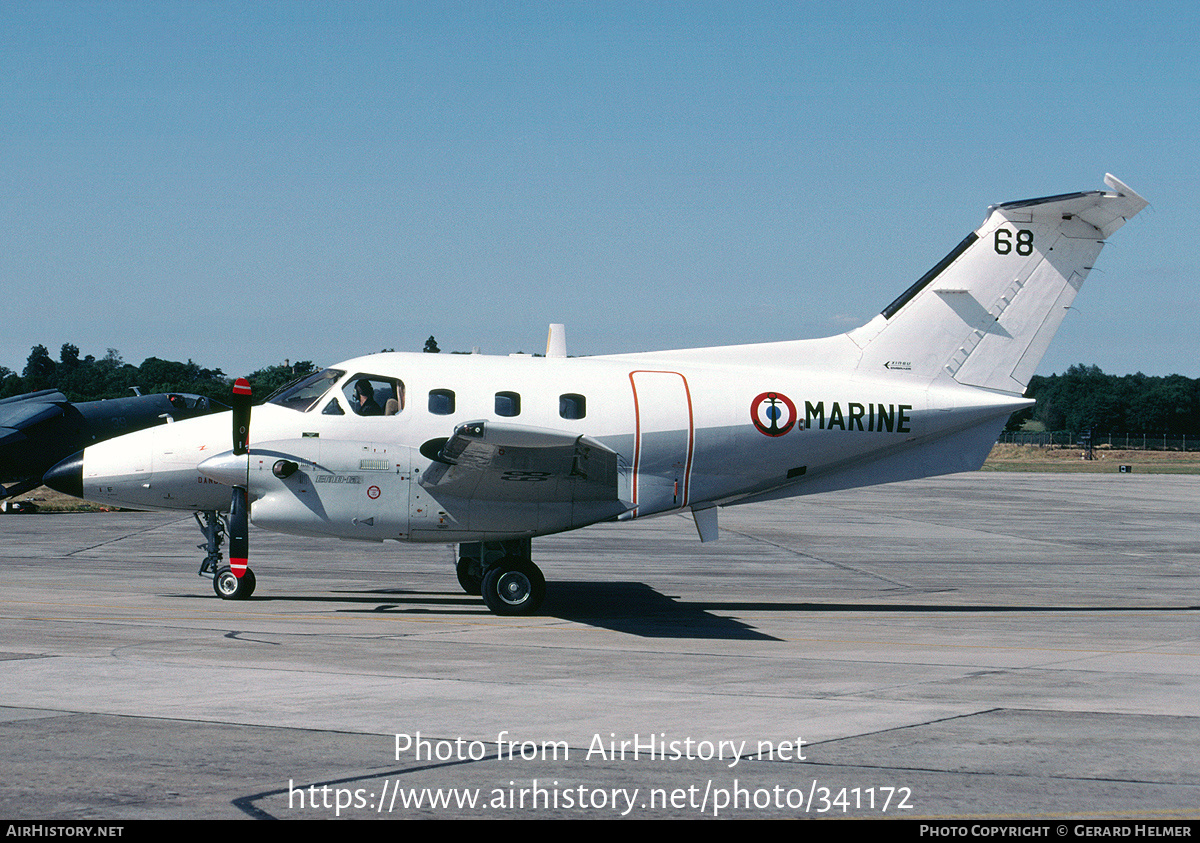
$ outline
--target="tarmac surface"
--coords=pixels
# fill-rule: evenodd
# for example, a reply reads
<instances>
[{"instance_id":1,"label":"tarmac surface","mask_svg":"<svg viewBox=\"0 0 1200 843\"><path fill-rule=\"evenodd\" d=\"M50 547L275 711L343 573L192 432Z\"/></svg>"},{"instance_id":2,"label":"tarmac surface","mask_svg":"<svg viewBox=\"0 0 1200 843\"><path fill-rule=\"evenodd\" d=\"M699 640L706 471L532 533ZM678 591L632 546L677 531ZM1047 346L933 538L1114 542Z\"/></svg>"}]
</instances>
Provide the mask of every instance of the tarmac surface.
<instances>
[{"instance_id":1,"label":"tarmac surface","mask_svg":"<svg viewBox=\"0 0 1200 843\"><path fill-rule=\"evenodd\" d=\"M348 543L250 532L258 592L249 602L222 602L196 573L202 537L191 518L153 512L0 516L0 747L0 818L13 819L525 817L711 817L1090 818L1197 819L1200 809L1200 477L978 473L721 510L721 540L702 545L684 515L599 527L534 541L534 557L549 579L547 602L536 618L500 618L458 589L448 546Z\"/></svg>"}]
</instances>

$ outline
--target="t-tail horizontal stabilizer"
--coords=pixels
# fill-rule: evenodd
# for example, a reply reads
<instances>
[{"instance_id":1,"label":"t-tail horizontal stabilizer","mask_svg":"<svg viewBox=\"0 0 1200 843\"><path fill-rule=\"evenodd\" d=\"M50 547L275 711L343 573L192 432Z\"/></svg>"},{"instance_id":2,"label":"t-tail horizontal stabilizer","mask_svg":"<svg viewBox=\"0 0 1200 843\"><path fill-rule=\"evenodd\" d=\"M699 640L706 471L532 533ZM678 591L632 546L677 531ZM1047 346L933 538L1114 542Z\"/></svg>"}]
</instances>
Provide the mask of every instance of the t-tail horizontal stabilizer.
<instances>
[{"instance_id":1,"label":"t-tail horizontal stabilizer","mask_svg":"<svg viewBox=\"0 0 1200 843\"><path fill-rule=\"evenodd\" d=\"M871 322L848 335L863 350L858 369L865 373L899 368L923 379L952 378L960 384L1022 394L1107 238L1148 203L1110 174L1104 180L1110 191L1092 191L993 205L984 223Z\"/></svg>"}]
</instances>

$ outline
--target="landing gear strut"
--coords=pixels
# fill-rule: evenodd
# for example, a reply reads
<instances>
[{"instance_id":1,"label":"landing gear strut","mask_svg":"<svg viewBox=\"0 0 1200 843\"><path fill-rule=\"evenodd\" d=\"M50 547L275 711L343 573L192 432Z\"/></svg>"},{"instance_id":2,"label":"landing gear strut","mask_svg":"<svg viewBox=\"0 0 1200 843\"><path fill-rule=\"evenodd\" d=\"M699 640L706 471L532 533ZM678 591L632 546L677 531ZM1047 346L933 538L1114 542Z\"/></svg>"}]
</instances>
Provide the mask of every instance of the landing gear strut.
<instances>
[{"instance_id":1,"label":"landing gear strut","mask_svg":"<svg viewBox=\"0 0 1200 843\"><path fill-rule=\"evenodd\" d=\"M215 594L222 599L233 600L247 599L251 596L256 586L256 577L249 567L241 578L236 577L228 566L222 564L224 559L220 548L226 533L226 525L220 513L212 511L194 513L197 522L205 537L205 543L197 546L207 554L200 567L197 575L212 579Z\"/></svg>"},{"instance_id":2,"label":"landing gear strut","mask_svg":"<svg viewBox=\"0 0 1200 843\"><path fill-rule=\"evenodd\" d=\"M220 548L224 539L225 531L223 522L218 512L213 511L194 512L195 519L205 537L205 543L197 546L202 550L206 550L207 554L200 567L197 575L210 578L214 577L223 559Z\"/></svg>"},{"instance_id":3,"label":"landing gear strut","mask_svg":"<svg viewBox=\"0 0 1200 843\"><path fill-rule=\"evenodd\" d=\"M474 542L460 544L460 556L456 568L460 584L467 594L481 594L486 605L495 614L512 616L533 614L539 609L545 595L545 577L531 559L531 543L529 539L515 539L496 542Z\"/></svg>"}]
</instances>

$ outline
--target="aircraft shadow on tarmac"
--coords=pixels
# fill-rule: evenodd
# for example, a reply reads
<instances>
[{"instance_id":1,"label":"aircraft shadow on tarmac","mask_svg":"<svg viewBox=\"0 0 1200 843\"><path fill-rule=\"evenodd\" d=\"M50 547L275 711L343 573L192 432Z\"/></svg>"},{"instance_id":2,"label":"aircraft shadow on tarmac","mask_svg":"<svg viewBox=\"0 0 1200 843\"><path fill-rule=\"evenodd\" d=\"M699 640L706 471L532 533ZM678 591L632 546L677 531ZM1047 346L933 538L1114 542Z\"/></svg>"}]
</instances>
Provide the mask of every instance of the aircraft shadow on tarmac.
<instances>
[{"instance_id":1,"label":"aircraft shadow on tarmac","mask_svg":"<svg viewBox=\"0 0 1200 843\"><path fill-rule=\"evenodd\" d=\"M777 637L762 633L745 623L712 612L827 613L1043 613L1200 611L1200 606L997 605L993 604L827 603L772 601L712 601L684 602L668 596L641 582L579 582L557 581L537 614L647 638L780 641ZM336 591L327 596L254 596L250 602L289 601L299 603L320 603L340 606L337 611L353 613L392 613L446 615L477 615L483 608L479 598L455 592L431 592L408 589L373 589L360 591Z\"/></svg>"},{"instance_id":2,"label":"aircraft shadow on tarmac","mask_svg":"<svg viewBox=\"0 0 1200 843\"><path fill-rule=\"evenodd\" d=\"M644 637L746 640L778 640L734 619L711 614L704 605L677 601L641 582L585 582L555 581L538 613L541 617L550 617ZM429 601L428 595L407 591L403 602L379 607L372 611L421 611L420 605ZM473 609L480 607L478 598L465 597L454 600ZM378 595L399 593L394 591L383 590L368 592Z\"/></svg>"},{"instance_id":3,"label":"aircraft shadow on tarmac","mask_svg":"<svg viewBox=\"0 0 1200 843\"><path fill-rule=\"evenodd\" d=\"M573 582L555 581L537 616L550 617L649 638L684 638L730 640L781 640L755 630L741 621L712 614L709 605L678 601L640 582ZM427 614L479 614L484 608L480 598L459 593L418 591L410 589L373 589L364 591L336 591L328 596L253 596L249 602L287 601L341 605L343 612ZM727 603L723 607L736 612L739 604Z\"/></svg>"}]
</instances>

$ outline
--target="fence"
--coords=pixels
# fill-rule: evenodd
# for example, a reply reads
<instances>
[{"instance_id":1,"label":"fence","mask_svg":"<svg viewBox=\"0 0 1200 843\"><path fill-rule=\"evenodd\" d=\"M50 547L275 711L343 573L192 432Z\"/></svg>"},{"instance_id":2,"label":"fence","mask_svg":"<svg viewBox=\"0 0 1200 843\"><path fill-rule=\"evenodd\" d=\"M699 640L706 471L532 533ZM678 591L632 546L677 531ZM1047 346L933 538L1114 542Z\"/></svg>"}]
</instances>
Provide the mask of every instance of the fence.
<instances>
[{"instance_id":1,"label":"fence","mask_svg":"<svg viewBox=\"0 0 1200 843\"><path fill-rule=\"evenodd\" d=\"M1095 433L1092 437L1093 447L1109 447L1114 449L1133 450L1200 451L1200 436L1174 436L1166 434L1107 434ZM1065 431L1045 432L1004 431L997 441L1001 444L1014 444L1047 447L1081 447L1078 434Z\"/></svg>"}]
</instances>

